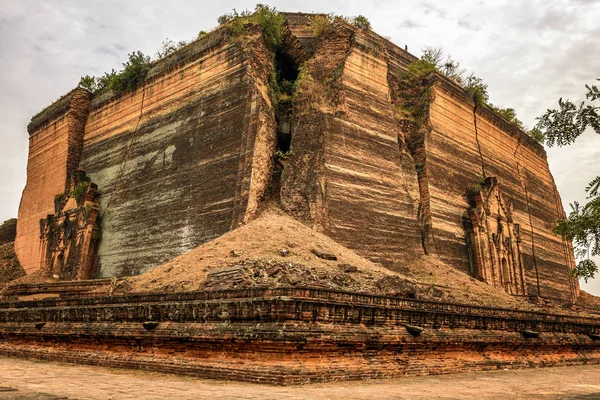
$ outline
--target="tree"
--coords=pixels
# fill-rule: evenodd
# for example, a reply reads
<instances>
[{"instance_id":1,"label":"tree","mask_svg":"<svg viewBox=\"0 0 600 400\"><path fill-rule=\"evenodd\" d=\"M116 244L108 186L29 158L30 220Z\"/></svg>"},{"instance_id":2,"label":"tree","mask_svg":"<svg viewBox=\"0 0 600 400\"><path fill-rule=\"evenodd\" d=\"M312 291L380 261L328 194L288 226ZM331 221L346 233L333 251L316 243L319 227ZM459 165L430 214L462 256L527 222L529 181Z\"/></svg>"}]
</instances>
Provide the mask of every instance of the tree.
<instances>
[{"instance_id":1,"label":"tree","mask_svg":"<svg viewBox=\"0 0 600 400\"><path fill-rule=\"evenodd\" d=\"M362 15L359 15L351 19L351 24L356 27L362 30L371 30L371 26L370 22L366 17Z\"/></svg>"},{"instance_id":2,"label":"tree","mask_svg":"<svg viewBox=\"0 0 600 400\"><path fill-rule=\"evenodd\" d=\"M83 88L93 93L97 90L97 81L95 77L88 75L84 75L86 76L82 76L78 84L78 86Z\"/></svg>"},{"instance_id":3,"label":"tree","mask_svg":"<svg viewBox=\"0 0 600 400\"><path fill-rule=\"evenodd\" d=\"M554 228L554 232L573 242L576 256L580 260L572 274L586 281L596 275L598 268L592 257L600 255L600 176L597 176L586 188L588 203L582 206L577 202L571 203L571 211L567 219L560 219ZM542 132L548 146L564 146L572 143L589 128L600 134L600 91L596 85L586 85L586 100L577 105L569 100L558 99L559 109L548 109L545 114L538 118L537 128Z\"/></svg>"},{"instance_id":4,"label":"tree","mask_svg":"<svg viewBox=\"0 0 600 400\"><path fill-rule=\"evenodd\" d=\"M462 85L465 79L466 69L460 67L460 63L452 58L451 54L445 54L444 50L440 47L432 47L428 46L422 49L422 54L421 59L433 64L440 73Z\"/></svg>"}]
</instances>

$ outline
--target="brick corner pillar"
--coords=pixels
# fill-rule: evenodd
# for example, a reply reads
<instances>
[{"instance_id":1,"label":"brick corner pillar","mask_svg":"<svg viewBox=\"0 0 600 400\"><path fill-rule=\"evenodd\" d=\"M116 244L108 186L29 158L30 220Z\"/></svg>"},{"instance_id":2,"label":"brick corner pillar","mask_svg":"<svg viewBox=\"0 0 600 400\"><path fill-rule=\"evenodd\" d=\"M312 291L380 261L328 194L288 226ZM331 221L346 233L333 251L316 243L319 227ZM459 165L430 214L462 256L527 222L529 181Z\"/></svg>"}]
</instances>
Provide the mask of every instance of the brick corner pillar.
<instances>
[{"instance_id":1,"label":"brick corner pillar","mask_svg":"<svg viewBox=\"0 0 600 400\"><path fill-rule=\"evenodd\" d=\"M29 135L29 150L27 168L27 177L18 212L17 233L15 241L15 251L20 263L29 275L40 267L40 221L50 214L54 214L54 200L56 195L65 193L72 171L79 166L83 145L83 133L89 110L92 94L81 88L75 88L32 118L27 128Z\"/></svg>"}]
</instances>

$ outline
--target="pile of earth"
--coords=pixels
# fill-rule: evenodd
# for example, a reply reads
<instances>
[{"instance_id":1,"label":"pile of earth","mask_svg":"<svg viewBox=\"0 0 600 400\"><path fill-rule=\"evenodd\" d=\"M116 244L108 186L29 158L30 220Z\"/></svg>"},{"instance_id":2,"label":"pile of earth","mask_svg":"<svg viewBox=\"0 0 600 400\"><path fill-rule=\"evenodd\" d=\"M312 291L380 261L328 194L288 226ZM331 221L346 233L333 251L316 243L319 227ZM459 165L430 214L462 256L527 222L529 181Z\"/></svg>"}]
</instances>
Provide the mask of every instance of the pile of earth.
<instances>
[{"instance_id":1,"label":"pile of earth","mask_svg":"<svg viewBox=\"0 0 600 400\"><path fill-rule=\"evenodd\" d=\"M408 263L400 274L368 260L289 216L278 208L269 207L257 219L143 274L116 281L110 287L102 290L111 294L122 294L134 292L176 292L198 290L218 290L269 287L314 287L422 299L465 303L484 306L538 310L538 306L508 295L502 291L474 279L431 256L424 256L419 260Z\"/></svg>"}]
</instances>

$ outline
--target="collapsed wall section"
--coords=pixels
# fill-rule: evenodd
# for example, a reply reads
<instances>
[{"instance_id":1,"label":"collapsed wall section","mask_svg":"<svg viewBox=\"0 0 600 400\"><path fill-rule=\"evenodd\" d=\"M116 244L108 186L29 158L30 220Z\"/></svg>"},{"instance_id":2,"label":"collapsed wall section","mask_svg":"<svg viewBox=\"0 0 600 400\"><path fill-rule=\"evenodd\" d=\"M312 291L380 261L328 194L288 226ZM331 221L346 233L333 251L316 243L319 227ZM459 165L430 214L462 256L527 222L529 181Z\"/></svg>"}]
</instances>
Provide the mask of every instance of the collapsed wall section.
<instances>
[{"instance_id":1,"label":"collapsed wall section","mask_svg":"<svg viewBox=\"0 0 600 400\"><path fill-rule=\"evenodd\" d=\"M253 29L233 39L226 33L215 32L204 40L194 43L188 59L169 67L170 59L154 67L142 87L117 99L95 98L85 131L82 166L101 191L103 239L98 251L101 277L120 276L138 274L237 227L253 215L269 181L274 140L274 117L266 83L272 65L260 30Z\"/></svg>"},{"instance_id":2,"label":"collapsed wall section","mask_svg":"<svg viewBox=\"0 0 600 400\"><path fill-rule=\"evenodd\" d=\"M293 151L282 177L281 197L284 209L369 259L396 270L411 267L423 254L430 254L465 273L475 276L465 220L472 205L468 197L488 177L496 177L507 207L512 207L510 226L519 231L513 240L519 241L515 262L525 269L525 294L571 302L579 292L577 282L568 275L575 262L570 245L552 233L553 223L564 215L543 148L518 129L485 107L476 108L470 96L456 84L438 75L425 84L431 85L408 110L397 85L402 72L414 58L373 33L355 29L340 21L336 21L317 38L313 56L302 68L294 101L294 117L291 147ZM412 113L408 125L402 113ZM414 115L416 107L422 107L421 115Z\"/></svg>"},{"instance_id":3,"label":"collapsed wall section","mask_svg":"<svg viewBox=\"0 0 600 400\"><path fill-rule=\"evenodd\" d=\"M305 220L340 243L375 261L397 270L407 267L407 261L411 261L423 255L417 219L418 198L415 167L402 162L404 154L399 143L399 132L394 119L387 78L388 73L387 50L382 41L372 33L361 32L337 20L319 37L313 57L304 65L294 103L294 116L292 142L293 153L283 174L281 196L284 209L299 218Z\"/></svg>"},{"instance_id":4,"label":"collapsed wall section","mask_svg":"<svg viewBox=\"0 0 600 400\"><path fill-rule=\"evenodd\" d=\"M28 127L29 135L29 150L26 185L23 192L19 208L15 249L19 261L27 273L35 272L40 266L40 221L55 212L55 196L64 194L72 173L79 163L82 151L84 123L87 117L91 94L83 89L77 88L68 93L52 105L34 117Z\"/></svg>"}]
</instances>

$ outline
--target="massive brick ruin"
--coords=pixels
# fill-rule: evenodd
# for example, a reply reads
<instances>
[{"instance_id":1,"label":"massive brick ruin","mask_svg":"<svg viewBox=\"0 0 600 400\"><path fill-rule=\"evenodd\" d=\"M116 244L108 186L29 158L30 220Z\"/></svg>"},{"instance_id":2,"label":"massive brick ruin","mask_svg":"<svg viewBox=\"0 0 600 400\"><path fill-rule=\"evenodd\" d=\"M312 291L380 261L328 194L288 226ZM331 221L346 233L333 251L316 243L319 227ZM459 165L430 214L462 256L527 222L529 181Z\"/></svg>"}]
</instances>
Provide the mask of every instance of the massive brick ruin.
<instances>
[{"instance_id":1,"label":"massive brick ruin","mask_svg":"<svg viewBox=\"0 0 600 400\"><path fill-rule=\"evenodd\" d=\"M13 295L47 291L83 299L39 301L25 304L14 299L0 305L0 353L158 369L211 376L282 383L492 368L509 365L552 365L598 361L599 320L541 314L529 314L440 303L403 303L399 300L306 289L292 293L265 290L251 293L215 292L137 297L89 297L88 288L108 283L106 279L140 274L254 219L264 201L276 201L285 212L362 256L393 271L404 271L426 256L434 257L463 273L515 296L570 304L577 300L579 285L569 274L575 263L571 244L551 232L556 220L565 216L543 147L487 107L475 105L470 95L454 82L434 72L417 87L405 87L401 74L416 57L375 33L336 20L317 34L311 26L312 14L285 14L282 45L274 51L266 45L260 27L249 23L237 37L224 25L155 64L137 90L118 95L105 91L95 95L77 87L32 119L26 184L19 211L15 251L26 272L66 281L12 289ZM351 354L354 360L335 368L322 364L311 373L310 360L315 355L329 361ZM218 352L247 360L243 373L213 358ZM293 83L289 100L276 102L274 78L282 85ZM269 364L274 351L286 355L280 364ZM278 328L281 323L296 327L290 337ZM184 361L165 358L172 351L181 352ZM417 117L413 107L417 97L422 104ZM93 361L85 354L97 351L103 354ZM454 362L443 359L450 352Z\"/></svg>"}]
</instances>

